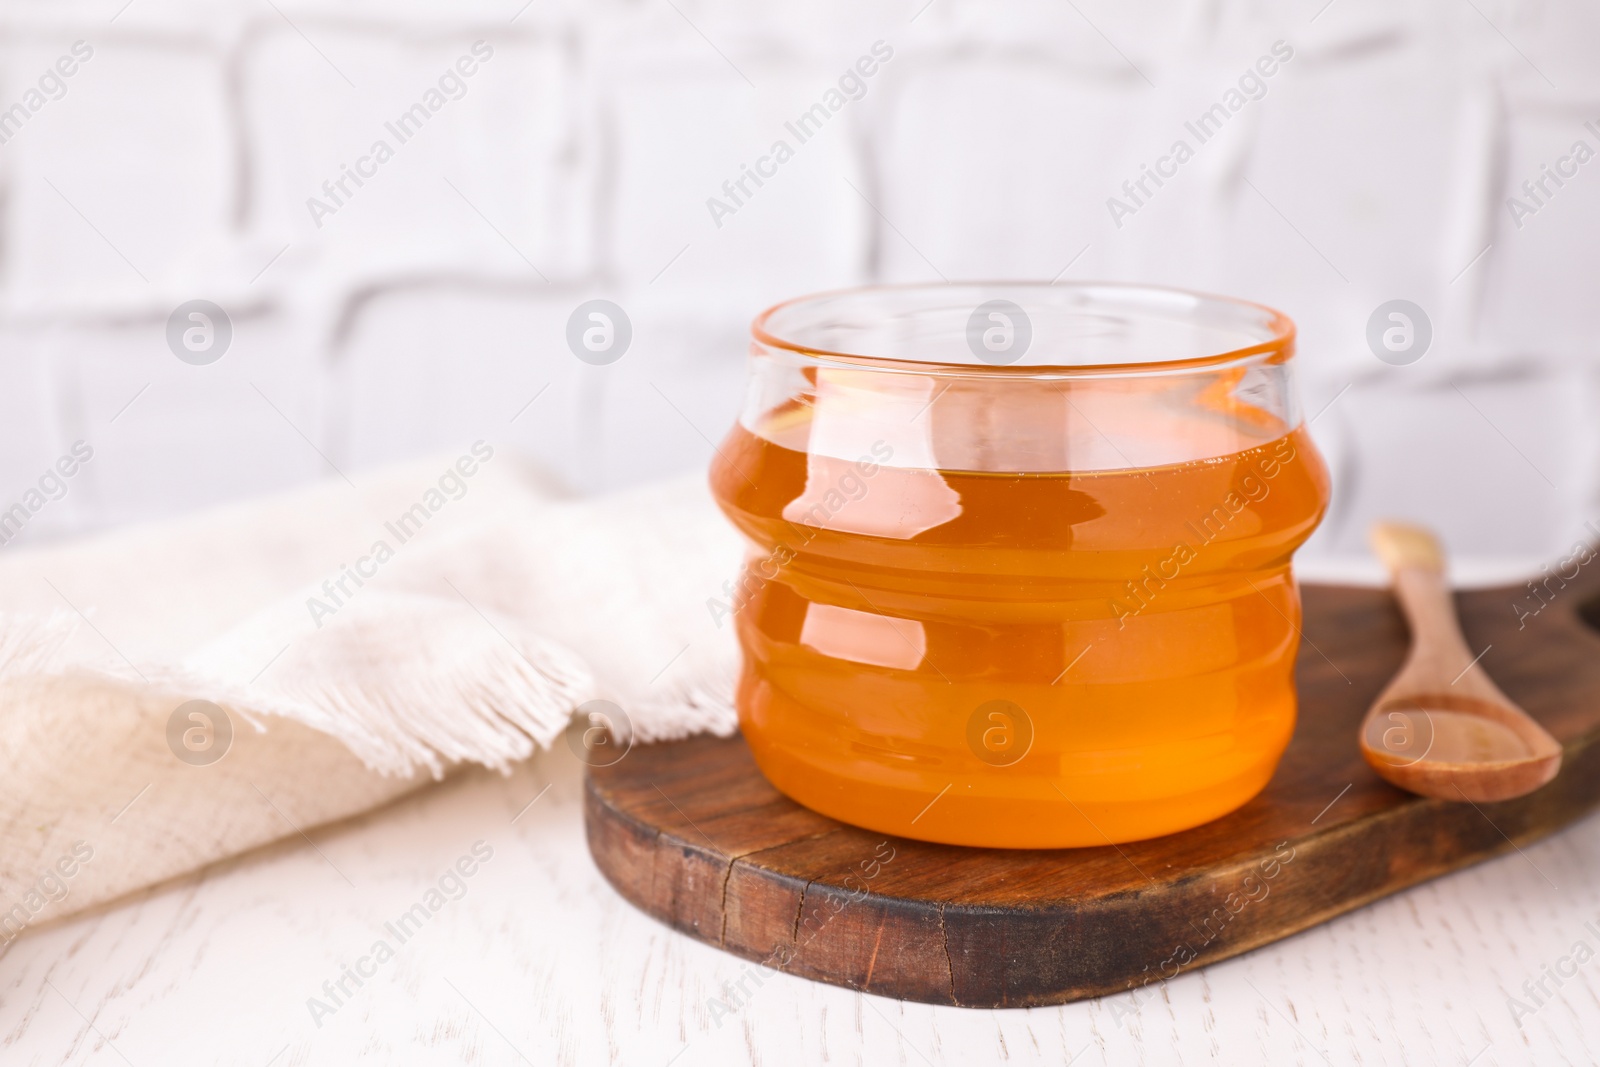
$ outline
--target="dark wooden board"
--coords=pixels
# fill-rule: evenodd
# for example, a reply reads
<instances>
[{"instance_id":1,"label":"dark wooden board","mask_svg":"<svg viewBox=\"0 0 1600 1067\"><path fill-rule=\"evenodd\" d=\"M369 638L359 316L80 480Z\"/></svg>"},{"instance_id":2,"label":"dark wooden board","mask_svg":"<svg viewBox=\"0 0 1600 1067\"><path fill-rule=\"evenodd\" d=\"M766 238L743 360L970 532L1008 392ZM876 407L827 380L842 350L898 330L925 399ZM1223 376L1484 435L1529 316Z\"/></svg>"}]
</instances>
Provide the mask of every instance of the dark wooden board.
<instances>
[{"instance_id":1,"label":"dark wooden board","mask_svg":"<svg viewBox=\"0 0 1600 1067\"><path fill-rule=\"evenodd\" d=\"M1600 621L1599 561L1564 585L1551 580L1542 611L1518 618L1541 602L1522 587L1458 594L1465 634L1494 680L1564 744L1564 769L1549 786L1518 800L1476 806L1414 797L1383 782L1360 759L1356 732L1366 709L1401 663L1408 642L1403 618L1386 590L1304 586L1305 630L1296 670L1301 712L1293 740L1267 790L1237 812L1181 834L1114 847L1029 851L974 849L885 837L811 812L778 793L759 773L742 739L703 738L636 748L612 767L591 769L585 791L589 847L601 871L626 899L676 929L769 967L889 997L988 1008L1049 1004L1121 992L1270 943L1412 885L1512 849L1567 825L1600 803L1600 637L1583 616Z\"/></svg>"}]
</instances>

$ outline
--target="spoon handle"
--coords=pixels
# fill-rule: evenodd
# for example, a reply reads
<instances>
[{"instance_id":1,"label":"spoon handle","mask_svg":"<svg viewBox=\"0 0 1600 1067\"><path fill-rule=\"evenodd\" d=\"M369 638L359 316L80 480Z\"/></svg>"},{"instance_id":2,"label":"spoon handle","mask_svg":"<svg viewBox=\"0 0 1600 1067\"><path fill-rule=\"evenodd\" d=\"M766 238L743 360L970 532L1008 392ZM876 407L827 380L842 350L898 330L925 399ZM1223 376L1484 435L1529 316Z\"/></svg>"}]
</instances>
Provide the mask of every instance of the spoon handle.
<instances>
[{"instance_id":1,"label":"spoon handle","mask_svg":"<svg viewBox=\"0 0 1600 1067\"><path fill-rule=\"evenodd\" d=\"M1438 540L1426 528L1386 522L1373 525L1370 536L1373 547L1390 571L1396 594L1412 631L1412 660L1444 669L1471 661L1471 654L1461 630L1445 574L1445 557Z\"/></svg>"}]
</instances>

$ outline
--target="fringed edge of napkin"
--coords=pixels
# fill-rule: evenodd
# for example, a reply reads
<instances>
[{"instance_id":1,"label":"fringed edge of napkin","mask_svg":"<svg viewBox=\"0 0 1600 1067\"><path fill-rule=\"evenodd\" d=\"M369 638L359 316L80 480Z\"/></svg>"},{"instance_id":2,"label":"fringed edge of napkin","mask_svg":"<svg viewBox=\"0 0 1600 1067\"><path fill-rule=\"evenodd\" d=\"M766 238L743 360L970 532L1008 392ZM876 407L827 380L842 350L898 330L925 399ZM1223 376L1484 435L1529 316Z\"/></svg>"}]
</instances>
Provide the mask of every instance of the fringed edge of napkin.
<instances>
[{"instance_id":1,"label":"fringed edge of napkin","mask_svg":"<svg viewBox=\"0 0 1600 1067\"><path fill-rule=\"evenodd\" d=\"M85 624L78 616L63 612L43 617L0 613L0 680L71 673L103 679L109 686L170 694L175 708L185 700L213 701L261 733L268 729L271 716L296 721L340 741L371 769L386 776L410 777L421 767L438 780L454 765L473 761L504 773L560 736L581 704L600 695L590 669L574 653L503 620L456 654L415 671L389 670L373 681L357 685L323 671L276 670L269 681L242 684L201 663L128 665L137 677L120 668L60 663L62 651ZM726 737L738 727L733 701L733 669L712 657L689 656L682 672L644 700L626 701L634 741L645 743L677 739L708 731ZM356 649L364 638L358 631L352 637Z\"/></svg>"}]
</instances>

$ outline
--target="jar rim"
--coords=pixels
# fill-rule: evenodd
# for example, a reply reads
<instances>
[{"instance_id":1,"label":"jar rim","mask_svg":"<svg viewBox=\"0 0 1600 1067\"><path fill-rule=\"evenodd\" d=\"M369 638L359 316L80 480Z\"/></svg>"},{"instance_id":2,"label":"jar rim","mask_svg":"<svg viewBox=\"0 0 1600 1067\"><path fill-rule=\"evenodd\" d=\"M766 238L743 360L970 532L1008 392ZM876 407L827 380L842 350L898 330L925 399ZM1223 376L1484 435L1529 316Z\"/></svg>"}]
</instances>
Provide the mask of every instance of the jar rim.
<instances>
[{"instance_id":1,"label":"jar rim","mask_svg":"<svg viewBox=\"0 0 1600 1067\"><path fill-rule=\"evenodd\" d=\"M795 354L814 364L896 372L1003 378L1063 378L1153 375L1212 368L1265 356L1264 363L1286 363L1293 355L1297 328L1288 316L1268 306L1246 300L1175 287L1125 282L1099 281L1045 282L1037 281L978 281L970 282L922 282L847 287L799 296L773 305L756 316L750 327L756 343ZM807 343L776 328L774 320L803 309L851 298L873 295L949 294L964 289L977 291L1079 293L1092 299L1097 294L1137 300L1139 294L1152 300L1189 301L1197 312L1204 307L1257 314L1264 336L1256 343L1186 357L1117 362L1006 364L958 362L842 351Z\"/></svg>"}]
</instances>

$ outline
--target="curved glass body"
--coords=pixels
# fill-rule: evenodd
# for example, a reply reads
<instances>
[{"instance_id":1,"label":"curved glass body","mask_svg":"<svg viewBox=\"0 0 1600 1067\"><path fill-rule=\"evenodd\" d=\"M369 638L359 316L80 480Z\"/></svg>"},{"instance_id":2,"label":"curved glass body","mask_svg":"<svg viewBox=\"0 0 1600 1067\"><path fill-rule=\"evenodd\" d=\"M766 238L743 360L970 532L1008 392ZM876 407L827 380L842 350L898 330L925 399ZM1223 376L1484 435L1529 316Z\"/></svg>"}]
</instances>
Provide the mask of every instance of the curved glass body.
<instances>
[{"instance_id":1,"label":"curved glass body","mask_svg":"<svg viewBox=\"0 0 1600 1067\"><path fill-rule=\"evenodd\" d=\"M743 733L762 771L781 791L821 813L874 830L940 842L997 847L1093 846L1157 836L1204 823L1238 807L1264 788L1292 734L1300 604L1289 561L1323 516L1330 490L1326 470L1305 431L1291 376L1293 324L1269 308L1196 294L1134 286L1001 284L892 287L826 294L776 306L755 321L748 399L711 472L714 496L752 546L734 604L744 663L737 697Z\"/></svg>"}]
</instances>

